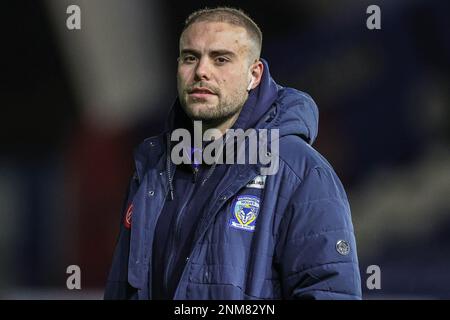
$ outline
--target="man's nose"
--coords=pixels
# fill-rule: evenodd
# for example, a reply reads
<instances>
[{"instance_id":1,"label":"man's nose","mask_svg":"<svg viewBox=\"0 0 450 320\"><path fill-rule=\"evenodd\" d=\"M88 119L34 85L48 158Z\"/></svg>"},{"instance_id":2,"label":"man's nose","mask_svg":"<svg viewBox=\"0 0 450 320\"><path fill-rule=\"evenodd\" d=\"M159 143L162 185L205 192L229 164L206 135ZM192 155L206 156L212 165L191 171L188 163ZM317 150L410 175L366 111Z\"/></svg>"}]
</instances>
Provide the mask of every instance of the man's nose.
<instances>
[{"instance_id":1,"label":"man's nose","mask_svg":"<svg viewBox=\"0 0 450 320\"><path fill-rule=\"evenodd\" d=\"M201 58L198 63L195 72L197 82L198 81L203 79L208 80L210 79L211 67L209 62L207 58Z\"/></svg>"}]
</instances>

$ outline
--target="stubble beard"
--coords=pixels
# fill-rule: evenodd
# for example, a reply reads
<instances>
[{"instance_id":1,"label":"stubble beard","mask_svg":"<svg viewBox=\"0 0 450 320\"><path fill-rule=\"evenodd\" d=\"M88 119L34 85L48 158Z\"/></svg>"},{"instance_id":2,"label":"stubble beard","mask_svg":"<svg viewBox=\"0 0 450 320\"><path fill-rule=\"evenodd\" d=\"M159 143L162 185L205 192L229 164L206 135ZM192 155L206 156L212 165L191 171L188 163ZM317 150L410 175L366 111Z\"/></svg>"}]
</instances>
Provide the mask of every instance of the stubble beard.
<instances>
[{"instance_id":1,"label":"stubble beard","mask_svg":"<svg viewBox=\"0 0 450 320\"><path fill-rule=\"evenodd\" d=\"M181 106L190 119L196 121L202 121L204 125L211 127L215 127L231 118L237 114L239 114L248 97L247 91L246 90L235 92L227 97L220 94L220 92L216 92L217 94L218 102L216 103L207 102L206 99L189 97L186 87L181 90L179 87L179 98ZM200 104L198 103L206 104L195 110L191 104Z\"/></svg>"}]
</instances>

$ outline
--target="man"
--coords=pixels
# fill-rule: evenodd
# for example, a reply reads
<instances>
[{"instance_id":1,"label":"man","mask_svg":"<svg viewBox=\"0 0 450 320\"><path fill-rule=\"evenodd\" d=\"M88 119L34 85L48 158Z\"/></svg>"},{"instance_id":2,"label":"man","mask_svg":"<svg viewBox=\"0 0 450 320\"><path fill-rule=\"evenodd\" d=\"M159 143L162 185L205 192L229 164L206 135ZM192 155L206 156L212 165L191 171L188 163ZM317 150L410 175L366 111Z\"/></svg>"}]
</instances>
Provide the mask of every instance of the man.
<instances>
[{"instance_id":1,"label":"man","mask_svg":"<svg viewBox=\"0 0 450 320\"><path fill-rule=\"evenodd\" d=\"M136 173L131 181L122 220L121 228L105 293L107 299L357 299L361 296L359 269L349 206L344 189L329 163L311 147L318 131L318 110L311 97L302 92L277 85L270 75L267 63L260 58L262 35L256 24L239 9L217 8L195 12L187 20L180 38L180 53L178 61L178 98L172 109L165 132L144 141L135 152ZM236 143L225 138L228 129L276 131L279 139L268 139L269 154L275 154L278 161L276 170L262 174L264 168L260 162L240 164L196 161L199 149L182 149L191 161L175 164L177 142L173 134L176 130L183 129L195 135L195 120L201 121L203 131L214 128L223 136L214 142L223 141L234 147ZM229 151L224 146L212 154L216 157ZM211 144L203 143L198 148L205 150ZM239 146L249 152L249 143Z\"/></svg>"}]
</instances>

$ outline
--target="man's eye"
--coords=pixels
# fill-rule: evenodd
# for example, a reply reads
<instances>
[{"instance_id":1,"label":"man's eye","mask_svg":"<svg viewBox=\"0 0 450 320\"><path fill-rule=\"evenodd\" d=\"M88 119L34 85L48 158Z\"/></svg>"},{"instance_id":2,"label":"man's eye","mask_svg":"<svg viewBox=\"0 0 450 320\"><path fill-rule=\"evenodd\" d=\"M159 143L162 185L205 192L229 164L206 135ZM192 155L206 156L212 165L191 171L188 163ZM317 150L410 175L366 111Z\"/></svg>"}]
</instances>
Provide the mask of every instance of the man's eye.
<instances>
[{"instance_id":1,"label":"man's eye","mask_svg":"<svg viewBox=\"0 0 450 320\"><path fill-rule=\"evenodd\" d=\"M216 62L220 64L224 64L224 63L228 62L228 59L224 57L217 57L216 60Z\"/></svg>"},{"instance_id":2,"label":"man's eye","mask_svg":"<svg viewBox=\"0 0 450 320\"><path fill-rule=\"evenodd\" d=\"M183 62L188 63L190 63L195 62L196 58L193 56L186 56L183 58Z\"/></svg>"}]
</instances>

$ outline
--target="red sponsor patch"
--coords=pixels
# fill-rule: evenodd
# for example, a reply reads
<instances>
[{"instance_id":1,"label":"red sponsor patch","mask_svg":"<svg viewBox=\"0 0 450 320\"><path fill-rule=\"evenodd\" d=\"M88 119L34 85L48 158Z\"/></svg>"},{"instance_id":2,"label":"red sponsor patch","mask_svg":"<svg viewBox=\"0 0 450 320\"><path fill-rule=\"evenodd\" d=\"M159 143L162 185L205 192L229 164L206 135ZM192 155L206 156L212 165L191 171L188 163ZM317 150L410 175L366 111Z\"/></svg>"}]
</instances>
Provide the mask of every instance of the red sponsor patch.
<instances>
[{"instance_id":1,"label":"red sponsor patch","mask_svg":"<svg viewBox=\"0 0 450 320\"><path fill-rule=\"evenodd\" d=\"M123 225L124 223L125 228L130 229L131 227L131 221L133 208L133 204L130 204L127 210L125 215Z\"/></svg>"}]
</instances>

